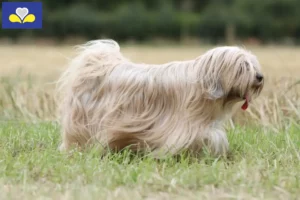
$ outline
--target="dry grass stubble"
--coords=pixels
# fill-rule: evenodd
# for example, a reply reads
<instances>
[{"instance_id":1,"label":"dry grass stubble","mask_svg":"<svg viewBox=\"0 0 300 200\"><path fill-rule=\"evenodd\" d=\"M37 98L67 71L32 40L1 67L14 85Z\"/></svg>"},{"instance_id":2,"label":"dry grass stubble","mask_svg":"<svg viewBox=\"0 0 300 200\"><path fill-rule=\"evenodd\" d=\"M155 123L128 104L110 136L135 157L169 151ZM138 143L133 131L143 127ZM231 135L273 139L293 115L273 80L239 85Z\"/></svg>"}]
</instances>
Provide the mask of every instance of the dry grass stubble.
<instances>
[{"instance_id":1,"label":"dry grass stubble","mask_svg":"<svg viewBox=\"0 0 300 200\"><path fill-rule=\"evenodd\" d=\"M68 61L68 57L74 56L74 50L70 47L66 47L44 46L40 47L30 46L17 46L9 47L5 46L0 48L0 55L2 55L5 64L0 69L2 76L0 84L0 113L1 119L11 119L42 120L56 120L56 104L54 94L54 82L65 67ZM252 47L248 48L257 55L262 65L266 78L266 83L262 94L251 106L247 112L238 111L234 119L234 123L242 125L252 123L270 127L277 131L289 123L300 124L300 86L299 82L300 72L300 56L300 49L296 48L278 47ZM136 62L153 63L162 63L174 60L184 60L193 58L201 54L211 47L202 48L196 47L156 47L134 46L120 47L124 54ZM13 48L15 53L13 58L8 48ZM21 69L22 73L18 73Z\"/></svg>"}]
</instances>

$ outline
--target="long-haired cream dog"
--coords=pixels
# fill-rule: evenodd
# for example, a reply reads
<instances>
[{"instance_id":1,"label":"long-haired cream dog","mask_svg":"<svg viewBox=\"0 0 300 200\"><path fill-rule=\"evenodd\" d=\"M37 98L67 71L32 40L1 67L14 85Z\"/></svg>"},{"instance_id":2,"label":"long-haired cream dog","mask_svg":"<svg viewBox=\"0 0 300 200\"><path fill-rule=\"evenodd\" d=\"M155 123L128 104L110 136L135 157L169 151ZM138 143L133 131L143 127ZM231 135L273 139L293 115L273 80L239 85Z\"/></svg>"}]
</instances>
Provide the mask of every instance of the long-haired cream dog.
<instances>
[{"instance_id":1,"label":"long-haired cream dog","mask_svg":"<svg viewBox=\"0 0 300 200\"><path fill-rule=\"evenodd\" d=\"M66 150L73 146L83 147L88 144L97 143L103 145L106 149L119 150L128 147L134 150L151 150L155 155L168 153L176 154L183 150L188 150L197 154L204 146L214 155L224 154L228 149L228 141L222 123L232 112L239 102L243 102L242 109L247 109L249 102L259 95L263 87L263 79L259 63L254 55L243 49L236 47L220 47L210 50L193 60L173 62L160 65L142 64L137 64L130 61L123 56L117 43L111 40L99 40L90 42L80 47L80 53L71 63L69 67L60 79L60 91L63 98L61 102L62 126L63 141L60 150Z\"/></svg>"}]
</instances>

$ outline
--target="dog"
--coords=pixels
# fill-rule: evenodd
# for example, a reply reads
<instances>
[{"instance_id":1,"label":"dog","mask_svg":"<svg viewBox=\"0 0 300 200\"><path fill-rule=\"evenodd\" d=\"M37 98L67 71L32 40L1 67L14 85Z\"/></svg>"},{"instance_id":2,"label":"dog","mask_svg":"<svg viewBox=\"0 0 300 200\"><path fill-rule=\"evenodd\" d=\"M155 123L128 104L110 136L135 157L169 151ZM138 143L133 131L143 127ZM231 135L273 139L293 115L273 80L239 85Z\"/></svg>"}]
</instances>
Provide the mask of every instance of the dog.
<instances>
[{"instance_id":1,"label":"dog","mask_svg":"<svg viewBox=\"0 0 300 200\"><path fill-rule=\"evenodd\" d=\"M134 151L144 151L148 150L159 157L168 154L176 155L185 150L195 153L200 153L205 147L213 155L224 155L228 151L229 145L223 125L224 121L230 118L239 105L246 111L250 102L259 96L263 88L264 79L258 59L251 53L243 48L227 46L214 48L192 60L171 62L159 65L133 63L122 55L118 43L113 40L95 40L78 47L79 53L71 62L67 70L63 73L58 82L58 87L61 98L60 103L62 135L62 143L59 150L67 150L74 146L81 147L98 144L107 149L119 151L125 148L129 148Z\"/></svg>"}]
</instances>

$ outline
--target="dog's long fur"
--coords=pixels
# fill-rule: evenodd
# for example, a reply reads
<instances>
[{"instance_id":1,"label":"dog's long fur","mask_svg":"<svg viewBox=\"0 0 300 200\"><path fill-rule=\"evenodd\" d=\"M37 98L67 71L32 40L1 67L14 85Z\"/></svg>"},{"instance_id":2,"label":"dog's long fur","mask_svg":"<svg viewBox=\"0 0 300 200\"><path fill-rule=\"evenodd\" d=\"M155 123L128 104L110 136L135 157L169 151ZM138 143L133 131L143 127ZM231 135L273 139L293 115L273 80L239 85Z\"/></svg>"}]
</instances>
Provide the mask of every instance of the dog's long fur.
<instances>
[{"instance_id":1,"label":"dog's long fur","mask_svg":"<svg viewBox=\"0 0 300 200\"><path fill-rule=\"evenodd\" d=\"M167 63L162 65L136 64L128 60L121 54L119 45L115 41L109 40L96 40L80 47L80 53L72 62L59 81L59 89L61 96L62 133L63 139L61 150L69 149L72 145L81 146L97 142L110 149L119 150L129 146L135 150L149 149L155 154L160 153L164 154L169 153L176 154L183 150L190 150L198 153L206 145L212 153L218 155L226 153L228 146L226 134L222 126L223 121L231 114L238 102L242 102L246 94L252 99L260 93L263 84L256 82L255 75L260 72L260 66L254 55L243 49L236 47L219 47L208 51L201 56L193 60Z\"/></svg>"}]
</instances>

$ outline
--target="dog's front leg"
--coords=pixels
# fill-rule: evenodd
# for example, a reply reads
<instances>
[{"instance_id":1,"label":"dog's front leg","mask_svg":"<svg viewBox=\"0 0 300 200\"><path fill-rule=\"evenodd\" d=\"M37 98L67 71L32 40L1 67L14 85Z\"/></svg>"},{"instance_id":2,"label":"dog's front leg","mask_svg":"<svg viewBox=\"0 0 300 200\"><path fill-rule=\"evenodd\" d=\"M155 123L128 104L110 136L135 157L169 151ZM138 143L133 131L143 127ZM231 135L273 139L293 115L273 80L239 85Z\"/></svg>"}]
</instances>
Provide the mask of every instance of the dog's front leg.
<instances>
[{"instance_id":1,"label":"dog's front leg","mask_svg":"<svg viewBox=\"0 0 300 200\"><path fill-rule=\"evenodd\" d=\"M217 156L223 156L227 153L229 148L229 144L226 133L224 130L220 129L215 129L215 128L210 130L206 139L205 140L205 145L208 149L211 154Z\"/></svg>"}]
</instances>

